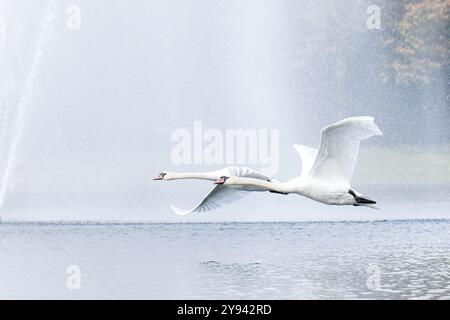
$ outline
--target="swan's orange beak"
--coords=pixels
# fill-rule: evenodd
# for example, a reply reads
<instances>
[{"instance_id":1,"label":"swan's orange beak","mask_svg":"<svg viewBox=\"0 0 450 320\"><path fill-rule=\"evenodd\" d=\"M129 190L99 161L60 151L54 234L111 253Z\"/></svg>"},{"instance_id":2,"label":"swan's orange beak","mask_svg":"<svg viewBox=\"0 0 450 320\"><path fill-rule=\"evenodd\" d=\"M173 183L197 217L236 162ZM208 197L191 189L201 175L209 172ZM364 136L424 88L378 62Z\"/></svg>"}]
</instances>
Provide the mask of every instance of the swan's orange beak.
<instances>
[{"instance_id":1,"label":"swan's orange beak","mask_svg":"<svg viewBox=\"0 0 450 320\"><path fill-rule=\"evenodd\" d=\"M153 180L162 180L164 179L160 176L153 178Z\"/></svg>"},{"instance_id":2,"label":"swan's orange beak","mask_svg":"<svg viewBox=\"0 0 450 320\"><path fill-rule=\"evenodd\" d=\"M213 183L215 184L224 184L225 183L225 179L223 178L222 178L218 179L218 180Z\"/></svg>"}]
</instances>

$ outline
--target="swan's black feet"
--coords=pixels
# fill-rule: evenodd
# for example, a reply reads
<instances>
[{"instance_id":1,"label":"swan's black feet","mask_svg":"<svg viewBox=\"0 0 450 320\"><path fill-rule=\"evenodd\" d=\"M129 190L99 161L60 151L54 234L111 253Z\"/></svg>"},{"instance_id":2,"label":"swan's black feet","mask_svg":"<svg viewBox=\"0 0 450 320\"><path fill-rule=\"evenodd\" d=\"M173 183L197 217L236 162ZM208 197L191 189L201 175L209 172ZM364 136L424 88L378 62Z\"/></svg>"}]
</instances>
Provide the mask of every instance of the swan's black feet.
<instances>
[{"instance_id":1,"label":"swan's black feet","mask_svg":"<svg viewBox=\"0 0 450 320\"><path fill-rule=\"evenodd\" d=\"M376 201L375 201L368 199L357 196L354 191L350 189L348 192L353 196L355 200L358 204L354 204L356 207L359 203L364 204L376 204Z\"/></svg>"}]
</instances>

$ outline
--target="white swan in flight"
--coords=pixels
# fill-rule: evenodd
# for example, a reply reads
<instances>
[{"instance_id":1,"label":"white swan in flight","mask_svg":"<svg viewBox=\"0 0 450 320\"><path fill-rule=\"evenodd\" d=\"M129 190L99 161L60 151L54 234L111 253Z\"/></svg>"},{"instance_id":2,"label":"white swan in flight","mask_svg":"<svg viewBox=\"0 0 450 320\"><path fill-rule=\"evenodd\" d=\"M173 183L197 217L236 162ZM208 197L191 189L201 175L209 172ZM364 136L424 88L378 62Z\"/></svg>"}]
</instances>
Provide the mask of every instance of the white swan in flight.
<instances>
[{"instance_id":1,"label":"white swan in flight","mask_svg":"<svg viewBox=\"0 0 450 320\"><path fill-rule=\"evenodd\" d=\"M372 116L346 118L322 129L322 136L319 151L314 158L314 151L304 146L295 146L302 155L303 165L301 176L284 183L278 183L242 177L224 176L217 180L215 184L229 186L250 186L263 188L267 191L284 194L292 193L301 195L322 203L332 205L343 205L366 206L374 208L375 201L365 198L358 192L352 189L349 182L356 164L361 141L376 135L382 135L381 131L375 123ZM313 157L315 161L310 161Z\"/></svg>"},{"instance_id":2,"label":"white swan in flight","mask_svg":"<svg viewBox=\"0 0 450 320\"><path fill-rule=\"evenodd\" d=\"M241 191L267 191L266 188L255 186L243 186L239 185L233 186L226 186L221 184L217 184L202 200L197 206L191 209L187 210L171 205L172 210L179 215L184 215L195 212L202 212L211 210L220 207L221 205L241 198L246 193ZM182 173L168 172L161 172L158 177L157 177L152 180L168 180L191 179L209 180L214 181L218 180L224 176L232 176L248 178L253 179L251 180L271 181L270 177L258 171L246 167L230 166L219 170L207 172L186 172Z\"/></svg>"}]
</instances>

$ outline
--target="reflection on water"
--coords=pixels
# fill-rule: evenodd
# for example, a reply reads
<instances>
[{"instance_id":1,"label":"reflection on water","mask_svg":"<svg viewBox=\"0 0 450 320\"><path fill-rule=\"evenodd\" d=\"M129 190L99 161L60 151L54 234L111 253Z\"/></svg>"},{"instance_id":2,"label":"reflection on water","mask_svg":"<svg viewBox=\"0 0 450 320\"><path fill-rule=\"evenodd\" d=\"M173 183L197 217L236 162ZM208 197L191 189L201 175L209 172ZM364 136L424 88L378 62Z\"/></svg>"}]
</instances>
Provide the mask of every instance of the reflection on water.
<instances>
[{"instance_id":1,"label":"reflection on water","mask_svg":"<svg viewBox=\"0 0 450 320\"><path fill-rule=\"evenodd\" d=\"M348 222L177 224L0 224L0 298L183 298L314 299L393 299L450 299L449 269L450 249L450 220L416 220L412 221ZM81 269L81 290L67 290L67 265L79 265ZM378 271L379 287L368 285L374 274L371 265Z\"/></svg>"}]
</instances>

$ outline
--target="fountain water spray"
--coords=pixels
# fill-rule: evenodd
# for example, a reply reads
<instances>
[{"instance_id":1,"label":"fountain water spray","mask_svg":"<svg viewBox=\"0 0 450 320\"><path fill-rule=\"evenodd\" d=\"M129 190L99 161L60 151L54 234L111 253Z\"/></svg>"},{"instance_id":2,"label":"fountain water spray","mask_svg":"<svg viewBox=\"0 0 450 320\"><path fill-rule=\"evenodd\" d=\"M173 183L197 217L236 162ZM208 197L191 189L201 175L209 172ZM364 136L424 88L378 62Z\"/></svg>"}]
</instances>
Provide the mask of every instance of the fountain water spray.
<instances>
[{"instance_id":1,"label":"fountain water spray","mask_svg":"<svg viewBox=\"0 0 450 320\"><path fill-rule=\"evenodd\" d=\"M11 127L12 133L9 148L9 156L8 156L5 170L0 187L0 213L3 208L5 201L5 196L9 179L16 163L17 149L22 137L25 128L26 118L27 114L31 111L34 87L35 81L39 72L41 59L44 51L45 45L53 30L55 11L55 0L50 0L47 5L37 41L35 53L32 62L30 71L25 82L24 92L21 99L20 99L17 111Z\"/></svg>"}]
</instances>

